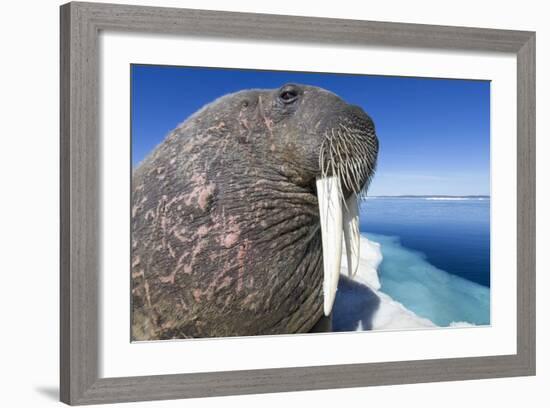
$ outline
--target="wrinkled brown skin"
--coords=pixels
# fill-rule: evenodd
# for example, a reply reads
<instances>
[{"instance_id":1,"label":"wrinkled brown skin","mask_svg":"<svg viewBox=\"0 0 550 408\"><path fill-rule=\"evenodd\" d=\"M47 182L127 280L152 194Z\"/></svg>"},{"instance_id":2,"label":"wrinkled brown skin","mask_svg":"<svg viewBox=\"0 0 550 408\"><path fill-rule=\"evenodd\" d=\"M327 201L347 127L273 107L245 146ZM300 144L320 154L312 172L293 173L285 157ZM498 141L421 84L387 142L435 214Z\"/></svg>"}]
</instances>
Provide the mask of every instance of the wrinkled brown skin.
<instances>
[{"instance_id":1,"label":"wrinkled brown skin","mask_svg":"<svg viewBox=\"0 0 550 408\"><path fill-rule=\"evenodd\" d=\"M132 340L238 336L308 332L323 315L322 252L318 207L314 179L320 175L319 152L324 132L344 117L371 127L373 122L359 108L350 106L335 95L319 88L295 85L291 88L299 95L295 102L286 105L280 98L281 90L248 90L225 96L204 107L172 132L133 172L132 189Z\"/></svg>"}]
</instances>

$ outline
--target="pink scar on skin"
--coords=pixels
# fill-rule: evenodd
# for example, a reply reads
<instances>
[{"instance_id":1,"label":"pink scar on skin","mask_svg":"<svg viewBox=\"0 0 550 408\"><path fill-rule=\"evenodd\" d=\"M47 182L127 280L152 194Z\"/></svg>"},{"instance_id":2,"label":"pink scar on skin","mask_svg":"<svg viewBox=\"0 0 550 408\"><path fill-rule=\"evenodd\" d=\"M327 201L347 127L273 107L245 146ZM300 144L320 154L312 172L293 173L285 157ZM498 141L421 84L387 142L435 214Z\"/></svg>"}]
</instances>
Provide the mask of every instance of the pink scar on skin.
<instances>
[{"instance_id":1,"label":"pink scar on skin","mask_svg":"<svg viewBox=\"0 0 550 408\"><path fill-rule=\"evenodd\" d=\"M182 193L180 193L167 202L165 206L166 211L168 211L172 205L176 204L174 203L179 203L183 198L186 195ZM177 206L180 207L179 205ZM177 208L179 209L181 208Z\"/></svg>"},{"instance_id":2,"label":"pink scar on skin","mask_svg":"<svg viewBox=\"0 0 550 408\"><path fill-rule=\"evenodd\" d=\"M133 268L140 264L140 257L138 256L136 256L133 261L131 267Z\"/></svg>"},{"instance_id":3,"label":"pink scar on skin","mask_svg":"<svg viewBox=\"0 0 550 408\"><path fill-rule=\"evenodd\" d=\"M181 268L183 264L184 260L190 257L188 253L184 253L179 259L176 267L173 273L175 275L176 272L181 269ZM191 273L192 262L187 262L183 267L183 271L187 274Z\"/></svg>"},{"instance_id":4,"label":"pink scar on skin","mask_svg":"<svg viewBox=\"0 0 550 408\"><path fill-rule=\"evenodd\" d=\"M215 229L219 231L221 235L218 239L219 244L226 248L230 248L236 244L240 236L241 231L239 225L235 216L231 216L226 219L222 216L222 220L214 219L213 217L213 221L216 222Z\"/></svg>"},{"instance_id":5,"label":"pink scar on skin","mask_svg":"<svg viewBox=\"0 0 550 408\"><path fill-rule=\"evenodd\" d=\"M204 210L207 208L208 201L213 194L215 188L215 184L211 183L199 190L198 203L201 209Z\"/></svg>"},{"instance_id":6,"label":"pink scar on skin","mask_svg":"<svg viewBox=\"0 0 550 408\"><path fill-rule=\"evenodd\" d=\"M193 174L193 175L190 180L192 182L196 184L204 184L204 183L206 180L205 176L202 174Z\"/></svg>"},{"instance_id":7,"label":"pink scar on skin","mask_svg":"<svg viewBox=\"0 0 550 408\"><path fill-rule=\"evenodd\" d=\"M176 276L175 270L174 272L167 276L160 276L159 279L161 283L165 283L174 284L175 282L175 274Z\"/></svg>"},{"instance_id":8,"label":"pink scar on skin","mask_svg":"<svg viewBox=\"0 0 550 408\"><path fill-rule=\"evenodd\" d=\"M230 277L226 277L221 281L223 282L219 285L218 290L220 290L230 286L231 282L231 281Z\"/></svg>"},{"instance_id":9,"label":"pink scar on skin","mask_svg":"<svg viewBox=\"0 0 550 408\"><path fill-rule=\"evenodd\" d=\"M183 147L183 152L184 152L188 153L189 152L193 149L194 145L194 143L189 142L189 144L188 142L184 148Z\"/></svg>"},{"instance_id":10,"label":"pink scar on skin","mask_svg":"<svg viewBox=\"0 0 550 408\"><path fill-rule=\"evenodd\" d=\"M159 279L162 283L167 283L174 284L177 273L181 270L186 274L190 274L192 271L192 266L193 266L196 254L197 251L193 251L195 252L191 256L191 260L184 265L184 261L189 257L189 253L185 253L181 255L178 261L176 266L170 274L166 276L160 276ZM174 256L175 258L175 253Z\"/></svg>"},{"instance_id":11,"label":"pink scar on skin","mask_svg":"<svg viewBox=\"0 0 550 408\"><path fill-rule=\"evenodd\" d=\"M189 241L185 236L186 232L187 232L186 228L183 228L179 230L175 229L173 231L174 236L181 242L186 243Z\"/></svg>"},{"instance_id":12,"label":"pink scar on skin","mask_svg":"<svg viewBox=\"0 0 550 408\"><path fill-rule=\"evenodd\" d=\"M135 217L138 211L139 211L142 209L143 205L147 200L147 196L144 196L138 204L133 205L132 210L132 217Z\"/></svg>"},{"instance_id":13,"label":"pink scar on skin","mask_svg":"<svg viewBox=\"0 0 550 408\"><path fill-rule=\"evenodd\" d=\"M212 126L206 129L206 131L216 130L220 130L224 128L225 127L225 123L223 121L218 124L219 125Z\"/></svg>"},{"instance_id":14,"label":"pink scar on skin","mask_svg":"<svg viewBox=\"0 0 550 408\"><path fill-rule=\"evenodd\" d=\"M203 225L199 227L197 231L197 235L202 237L203 236L207 235L208 231L208 228L205 226Z\"/></svg>"},{"instance_id":15,"label":"pink scar on skin","mask_svg":"<svg viewBox=\"0 0 550 408\"><path fill-rule=\"evenodd\" d=\"M236 244L238 240L239 236L239 234L235 232L236 233L231 233L226 235L223 241L223 246L227 248L229 248Z\"/></svg>"},{"instance_id":16,"label":"pink scar on skin","mask_svg":"<svg viewBox=\"0 0 550 408\"><path fill-rule=\"evenodd\" d=\"M187 199L185 200L185 204L189 207L196 196L197 203L202 210L206 210L210 198L213 194L216 186L214 183L210 183L206 184L206 179L204 175L198 175L196 174L191 177L190 181L194 183L195 185L192 191L188 195Z\"/></svg>"},{"instance_id":17,"label":"pink scar on skin","mask_svg":"<svg viewBox=\"0 0 550 408\"><path fill-rule=\"evenodd\" d=\"M249 127L248 120L245 118L244 118L240 120L240 123L243 128L248 131L250 129Z\"/></svg>"},{"instance_id":18,"label":"pink scar on skin","mask_svg":"<svg viewBox=\"0 0 550 408\"><path fill-rule=\"evenodd\" d=\"M167 245L167 247L171 257L173 258L177 257L176 256L175 252L169 242Z\"/></svg>"},{"instance_id":19,"label":"pink scar on skin","mask_svg":"<svg viewBox=\"0 0 550 408\"><path fill-rule=\"evenodd\" d=\"M255 294L253 293L249 294L248 294L243 301L242 304L247 306L251 304L252 304L253 301L255 297Z\"/></svg>"},{"instance_id":20,"label":"pink scar on skin","mask_svg":"<svg viewBox=\"0 0 550 408\"><path fill-rule=\"evenodd\" d=\"M145 279L144 283L144 287L146 295L146 299L148 307L151 308L152 306L150 292L150 288L148 283Z\"/></svg>"}]
</instances>

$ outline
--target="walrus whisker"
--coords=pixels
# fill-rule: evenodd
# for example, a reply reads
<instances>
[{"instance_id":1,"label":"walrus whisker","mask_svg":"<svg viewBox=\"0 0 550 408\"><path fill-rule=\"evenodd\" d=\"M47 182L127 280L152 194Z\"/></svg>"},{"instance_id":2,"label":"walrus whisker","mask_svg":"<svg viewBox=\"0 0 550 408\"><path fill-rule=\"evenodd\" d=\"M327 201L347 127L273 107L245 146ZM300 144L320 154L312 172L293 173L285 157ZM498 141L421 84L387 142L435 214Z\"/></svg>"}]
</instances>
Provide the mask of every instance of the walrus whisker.
<instances>
[{"instance_id":1,"label":"walrus whisker","mask_svg":"<svg viewBox=\"0 0 550 408\"><path fill-rule=\"evenodd\" d=\"M344 168L345 172L344 183L347 189L350 190L352 189L351 182L351 180L349 172L349 167L346 163L348 162L349 158L347 152L346 155L346 160L342 159L342 163L344 163ZM338 138L342 143L343 147L343 151L348 152L348 141L346 137L342 135L342 131L341 133L339 129L337 131L339 138Z\"/></svg>"},{"instance_id":2,"label":"walrus whisker","mask_svg":"<svg viewBox=\"0 0 550 408\"><path fill-rule=\"evenodd\" d=\"M323 135L323 140L320 151L319 160L321 175L326 178L329 174L338 176L342 180L342 184L348 191L364 196L363 183L366 187L370 181L369 175L373 170L373 163L375 159L376 150L374 150L370 147L375 145L368 133L345 125L341 122L337 127L332 128ZM341 197L343 200L343 192L341 192Z\"/></svg>"}]
</instances>

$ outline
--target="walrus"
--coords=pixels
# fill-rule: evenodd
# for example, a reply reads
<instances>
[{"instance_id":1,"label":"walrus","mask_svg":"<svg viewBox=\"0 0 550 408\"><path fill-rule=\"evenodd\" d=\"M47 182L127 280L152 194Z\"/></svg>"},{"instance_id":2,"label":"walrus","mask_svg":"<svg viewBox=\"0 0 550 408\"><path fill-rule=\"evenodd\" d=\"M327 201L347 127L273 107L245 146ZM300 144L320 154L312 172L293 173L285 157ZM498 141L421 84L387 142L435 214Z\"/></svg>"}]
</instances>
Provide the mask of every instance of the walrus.
<instances>
[{"instance_id":1,"label":"walrus","mask_svg":"<svg viewBox=\"0 0 550 408\"><path fill-rule=\"evenodd\" d=\"M358 197L365 193L376 167L378 142L373 121L360 107L348 104L334 93L317 87L287 83L279 89L259 89L245 90L224 96L203 107L175 129L134 169L132 174L131 241L132 340L152 340L282 334L309 332L323 317L330 315L338 283L343 234L349 271L357 271L359 251Z\"/></svg>"}]
</instances>

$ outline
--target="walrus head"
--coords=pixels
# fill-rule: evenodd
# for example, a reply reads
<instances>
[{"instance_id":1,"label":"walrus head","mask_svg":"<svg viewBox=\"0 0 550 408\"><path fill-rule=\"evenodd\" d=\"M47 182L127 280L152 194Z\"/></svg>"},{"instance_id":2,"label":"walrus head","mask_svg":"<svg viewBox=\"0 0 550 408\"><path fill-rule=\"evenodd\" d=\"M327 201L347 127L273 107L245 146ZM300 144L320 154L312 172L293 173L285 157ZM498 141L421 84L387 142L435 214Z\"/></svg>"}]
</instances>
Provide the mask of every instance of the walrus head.
<instances>
[{"instance_id":1,"label":"walrus head","mask_svg":"<svg viewBox=\"0 0 550 408\"><path fill-rule=\"evenodd\" d=\"M224 96L202 108L172 132L133 173L133 227L134 289L135 333L150 332L142 338L156 338L241 335L308 331L322 314L329 315L334 302L340 270L343 237L346 245L348 269L351 275L357 270L359 255L358 199L365 193L376 167L378 144L373 121L360 107L349 104L333 93L317 87L287 83L279 89L247 90Z\"/></svg>"},{"instance_id":2,"label":"walrus head","mask_svg":"<svg viewBox=\"0 0 550 408\"><path fill-rule=\"evenodd\" d=\"M300 187L307 188L317 195L323 247L324 288L324 314L329 315L335 298L340 268L343 234L347 253L348 271L352 276L357 272L359 256L359 241L358 198L364 196L376 167L378 148L378 142L373 121L360 107L349 104L333 93L317 87L295 84L287 84L278 89L270 90L246 90L221 99L220 112L216 103L209 106L213 115L231 120L229 116L238 117L242 128L247 131L239 136L240 143L252 145L254 153L289 181ZM232 108L228 110L227 101L232 103Z\"/></svg>"}]
</instances>

